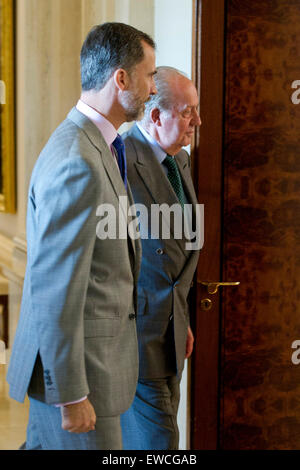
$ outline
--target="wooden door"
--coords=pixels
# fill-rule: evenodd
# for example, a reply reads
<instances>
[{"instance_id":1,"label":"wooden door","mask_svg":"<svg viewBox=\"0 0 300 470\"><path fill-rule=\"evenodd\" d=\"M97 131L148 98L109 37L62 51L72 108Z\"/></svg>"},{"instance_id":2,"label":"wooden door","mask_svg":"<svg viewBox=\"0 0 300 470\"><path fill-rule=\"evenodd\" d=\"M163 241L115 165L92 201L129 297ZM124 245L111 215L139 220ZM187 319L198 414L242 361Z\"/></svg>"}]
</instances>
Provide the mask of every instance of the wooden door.
<instances>
[{"instance_id":1,"label":"wooden door","mask_svg":"<svg viewBox=\"0 0 300 470\"><path fill-rule=\"evenodd\" d=\"M248 0L205 0L196 2L195 13L196 36L195 59L195 77L199 92L202 126L196 137L194 156L194 172L199 202L205 204L205 240L199 262L193 300L195 314L192 320L196 341L192 364L191 449L300 449L300 365L292 363L292 343L300 337L300 106L292 102L292 83L300 78L300 0ZM220 288L216 294L210 295L200 281L240 281L240 286ZM212 302L212 309L206 310L209 302L200 303L206 298Z\"/></svg>"}]
</instances>

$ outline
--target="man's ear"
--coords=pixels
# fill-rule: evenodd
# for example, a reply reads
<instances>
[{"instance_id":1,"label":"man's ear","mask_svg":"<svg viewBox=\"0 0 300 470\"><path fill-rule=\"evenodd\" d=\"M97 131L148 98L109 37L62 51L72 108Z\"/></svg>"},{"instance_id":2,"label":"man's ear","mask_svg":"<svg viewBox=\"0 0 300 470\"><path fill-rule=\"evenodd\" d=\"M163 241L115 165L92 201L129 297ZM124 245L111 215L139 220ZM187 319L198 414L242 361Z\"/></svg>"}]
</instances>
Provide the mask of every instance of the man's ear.
<instances>
[{"instance_id":1,"label":"man's ear","mask_svg":"<svg viewBox=\"0 0 300 470\"><path fill-rule=\"evenodd\" d=\"M113 75L114 82L117 88L121 91L127 90L129 86L130 81L129 76L127 71L121 68L115 71Z\"/></svg>"},{"instance_id":2,"label":"man's ear","mask_svg":"<svg viewBox=\"0 0 300 470\"><path fill-rule=\"evenodd\" d=\"M153 123L158 126L161 126L160 114L160 110L157 108L153 108L150 113L150 116Z\"/></svg>"}]
</instances>

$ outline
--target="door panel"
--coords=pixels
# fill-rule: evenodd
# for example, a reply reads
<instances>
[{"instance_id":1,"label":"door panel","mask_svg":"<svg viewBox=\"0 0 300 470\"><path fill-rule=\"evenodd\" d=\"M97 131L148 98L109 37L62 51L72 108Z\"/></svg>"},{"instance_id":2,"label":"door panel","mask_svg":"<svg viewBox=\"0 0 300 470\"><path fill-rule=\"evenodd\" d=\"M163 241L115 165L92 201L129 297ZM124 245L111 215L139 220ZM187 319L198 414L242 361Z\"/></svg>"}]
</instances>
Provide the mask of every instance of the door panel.
<instances>
[{"instance_id":1,"label":"door panel","mask_svg":"<svg viewBox=\"0 0 300 470\"><path fill-rule=\"evenodd\" d=\"M220 280L221 270L222 235L221 230L222 206L222 173L223 129L223 66L224 44L224 0L215 0L213 6L210 1L196 2L196 29L194 75L200 98L200 112L202 123L201 127L196 130L196 143L193 154L193 162L195 185L197 189L198 201L204 205L205 214L204 235L204 247L201 252L196 276L199 281ZM191 316L191 322L195 337L194 350L191 369L192 378L191 397L191 447L195 449L215 449L218 438L218 393L219 381L218 377L219 355L219 293L213 296L209 295L206 288L196 283L193 290L193 303L196 314ZM200 302L204 299L212 299L212 308L206 312L201 309ZM209 43L213 47L206 47Z\"/></svg>"},{"instance_id":2,"label":"door panel","mask_svg":"<svg viewBox=\"0 0 300 470\"><path fill-rule=\"evenodd\" d=\"M202 5L201 62L196 70L201 99L201 116L203 123L196 145L198 155L194 154L199 202L205 203L205 243L201 255L197 274L198 280L221 280L240 281L240 286L224 288L219 295L220 305L218 310L218 299L211 295L213 306L209 312L203 312L199 304L205 293L200 285L196 290L197 315L195 319L196 349L193 362L192 411L192 448L253 449L298 449L300 445L300 367L292 363L292 342L300 338L300 195L300 107L291 102L292 82L300 78L300 42L299 38L300 4L298 0L275 0L271 2L230 0L226 2L203 0ZM222 96L212 96L219 80L218 86Z\"/></svg>"}]
</instances>

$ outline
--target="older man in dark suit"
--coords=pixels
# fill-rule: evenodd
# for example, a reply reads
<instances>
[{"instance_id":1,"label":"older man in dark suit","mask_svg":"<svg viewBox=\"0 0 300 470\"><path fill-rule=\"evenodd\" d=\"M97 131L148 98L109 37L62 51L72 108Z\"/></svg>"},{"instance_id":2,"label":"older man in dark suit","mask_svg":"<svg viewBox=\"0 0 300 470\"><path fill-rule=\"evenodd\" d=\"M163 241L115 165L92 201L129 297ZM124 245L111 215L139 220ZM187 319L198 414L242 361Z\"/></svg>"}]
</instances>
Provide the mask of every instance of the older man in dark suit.
<instances>
[{"instance_id":1,"label":"older man in dark suit","mask_svg":"<svg viewBox=\"0 0 300 470\"><path fill-rule=\"evenodd\" d=\"M198 96L194 84L183 74L177 70L169 67L158 67L155 79L157 94L147 102L144 119L132 127L123 137L125 141L129 179L136 204L142 204L147 207L149 215L154 204L167 204L169 208L176 206L175 224L167 240L161 233L158 237L151 236L158 228L152 226L150 230L151 216L146 220L140 217L140 226L142 237L142 263L138 286L138 313L137 322L139 346L139 381L133 405L121 418L124 445L124 449L177 449L179 440L177 421L180 381L185 359L191 355L193 347L193 336L189 323L189 311L187 299L199 254L199 244L187 244L188 233L192 234L198 206L191 176L190 156L181 148L191 143L195 127L201 124L198 112ZM184 226L190 228L180 237L176 236L176 229L181 228L180 214L183 218Z\"/></svg>"}]
</instances>

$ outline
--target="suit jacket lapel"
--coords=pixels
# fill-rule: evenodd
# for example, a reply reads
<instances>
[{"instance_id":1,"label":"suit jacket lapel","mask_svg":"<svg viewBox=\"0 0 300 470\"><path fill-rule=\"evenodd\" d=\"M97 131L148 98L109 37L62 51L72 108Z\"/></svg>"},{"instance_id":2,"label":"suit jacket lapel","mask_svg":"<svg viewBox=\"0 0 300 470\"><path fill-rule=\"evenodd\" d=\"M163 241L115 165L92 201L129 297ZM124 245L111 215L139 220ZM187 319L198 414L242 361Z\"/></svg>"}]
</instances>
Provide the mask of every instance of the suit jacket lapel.
<instances>
[{"instance_id":1,"label":"suit jacket lapel","mask_svg":"<svg viewBox=\"0 0 300 470\"><path fill-rule=\"evenodd\" d=\"M148 144L136 125L133 125L132 134L135 138L134 144L137 145L136 152L137 150L137 162L134 164L152 198L154 203L159 204L165 203L170 206L178 202L168 178L162 170L161 166Z\"/></svg>"},{"instance_id":2,"label":"suit jacket lapel","mask_svg":"<svg viewBox=\"0 0 300 470\"><path fill-rule=\"evenodd\" d=\"M144 137L135 124L129 133L134 137L133 143L136 148L137 160L135 164L138 173L143 181L155 204L166 204L170 207L174 204L178 204L178 200L170 183L164 171L162 170L161 165L152 151ZM184 233L182 239L175 239L180 246L185 255L188 256L184 247L185 242ZM173 227L170 225L170 232L174 235Z\"/></svg>"},{"instance_id":3,"label":"suit jacket lapel","mask_svg":"<svg viewBox=\"0 0 300 470\"><path fill-rule=\"evenodd\" d=\"M188 201L189 204L192 204L192 214L193 226L194 226L196 219L196 206L198 202L195 192L191 177L191 172L190 167L187 162L186 159L182 160L178 154L178 156L177 160L179 170L182 180L184 188ZM197 227L193 227L194 229Z\"/></svg>"},{"instance_id":4,"label":"suit jacket lapel","mask_svg":"<svg viewBox=\"0 0 300 470\"><path fill-rule=\"evenodd\" d=\"M130 205L132 208L133 213L132 214L133 217L136 216L136 213L134 209L134 202L130 187L129 183L127 187L128 201L128 209ZM136 240L131 238L129 234L128 235L129 237L131 242L134 253L135 255L136 253Z\"/></svg>"},{"instance_id":5,"label":"suit jacket lapel","mask_svg":"<svg viewBox=\"0 0 300 470\"><path fill-rule=\"evenodd\" d=\"M92 121L75 108L73 108L67 117L71 120L84 131L92 144L97 148L101 155L103 164L109 179L110 179L111 183L117 198L119 201L119 196L127 196L126 188L125 187L117 165L112 155L111 151L98 128L94 125ZM122 206L121 206L124 215L127 221L127 215L124 211Z\"/></svg>"},{"instance_id":6,"label":"suit jacket lapel","mask_svg":"<svg viewBox=\"0 0 300 470\"><path fill-rule=\"evenodd\" d=\"M130 239L129 243L131 243L133 250L133 252L135 257L134 276L137 284L139 272L141 260L141 243L140 238L134 239L131 238L129 234L128 235L129 239ZM128 204L132 207L134 212L133 216L137 214L136 213L134 207L134 201L130 187L129 181L127 186L128 192Z\"/></svg>"},{"instance_id":7,"label":"suit jacket lapel","mask_svg":"<svg viewBox=\"0 0 300 470\"><path fill-rule=\"evenodd\" d=\"M69 113L68 118L70 119L85 132L90 141L99 151L102 158L102 161L109 179L110 179L113 188L119 203L119 196L123 196L128 198L126 208L121 203L121 209L125 218L126 224L128 227L128 206L134 204L133 198L128 184L128 194L127 192L118 167L113 157L110 149L107 145L99 129L85 116L74 107ZM135 260L135 270L136 272L139 265L140 249L140 240L133 240L129 236L130 240L129 243L131 243Z\"/></svg>"},{"instance_id":8,"label":"suit jacket lapel","mask_svg":"<svg viewBox=\"0 0 300 470\"><path fill-rule=\"evenodd\" d=\"M185 192L187 196L188 202L194 206L198 202L192 182L190 168L186 160L184 163L180 158L176 158L177 163L184 187Z\"/></svg>"}]
</instances>

